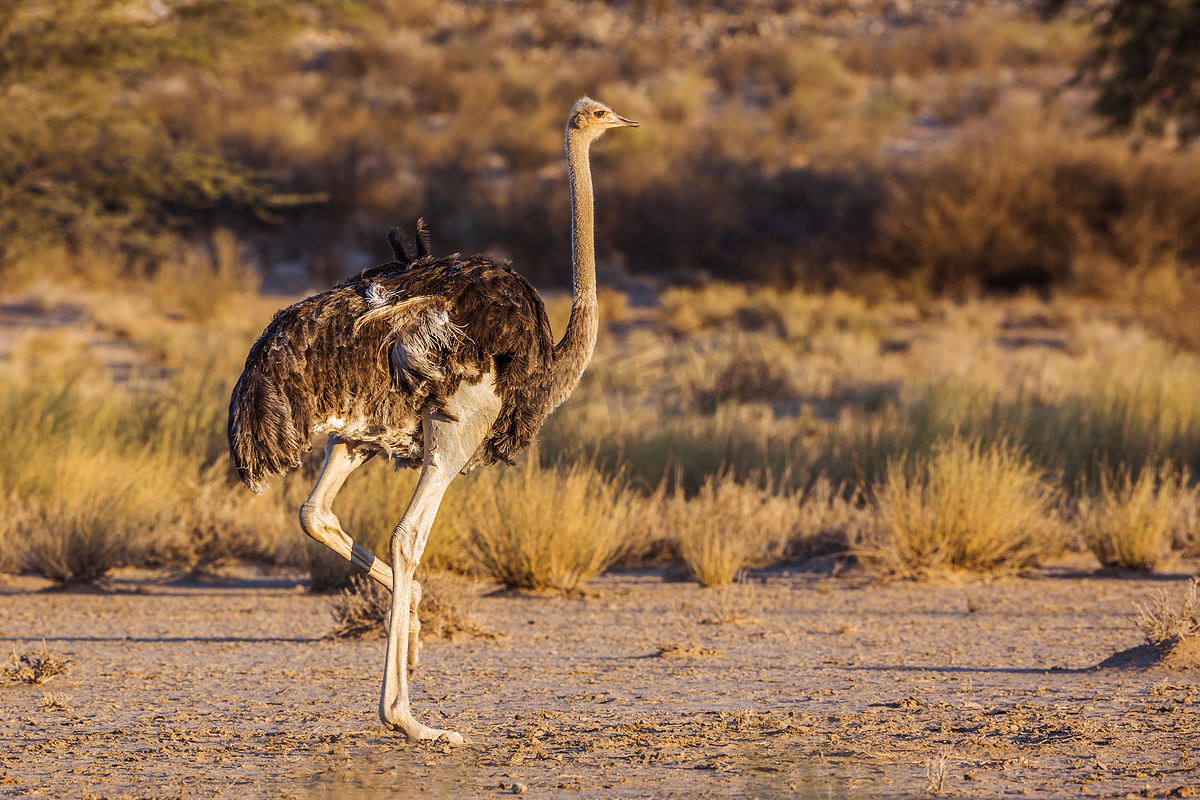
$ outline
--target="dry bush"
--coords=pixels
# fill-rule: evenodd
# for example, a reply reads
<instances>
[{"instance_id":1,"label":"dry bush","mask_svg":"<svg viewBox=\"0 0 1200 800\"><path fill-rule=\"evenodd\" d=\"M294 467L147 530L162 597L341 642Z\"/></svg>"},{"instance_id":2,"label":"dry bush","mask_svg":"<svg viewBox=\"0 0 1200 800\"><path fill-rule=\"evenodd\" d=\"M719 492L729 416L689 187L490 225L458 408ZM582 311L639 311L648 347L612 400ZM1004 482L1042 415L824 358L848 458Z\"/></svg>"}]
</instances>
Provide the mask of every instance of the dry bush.
<instances>
[{"instance_id":1,"label":"dry bush","mask_svg":"<svg viewBox=\"0 0 1200 800\"><path fill-rule=\"evenodd\" d=\"M72 699L71 695L49 692L44 694L41 699L41 707L44 712L66 711L70 710L70 704Z\"/></svg>"},{"instance_id":2,"label":"dry bush","mask_svg":"<svg viewBox=\"0 0 1200 800\"><path fill-rule=\"evenodd\" d=\"M66 675L75 661L60 659L49 654L43 645L43 649L35 653L18 654L14 646L8 657L8 663L3 670L3 679L8 682L41 685L60 675Z\"/></svg>"},{"instance_id":3,"label":"dry bush","mask_svg":"<svg viewBox=\"0 0 1200 800\"><path fill-rule=\"evenodd\" d=\"M1129 468L1101 472L1098 496L1082 498L1079 503L1078 524L1083 541L1104 566L1144 570L1152 570L1170 556L1175 532L1182 513L1194 502L1195 494L1188 487L1188 471L1178 473L1167 464L1156 470L1145 467L1135 481Z\"/></svg>"},{"instance_id":4,"label":"dry bush","mask_svg":"<svg viewBox=\"0 0 1200 800\"><path fill-rule=\"evenodd\" d=\"M472 579L449 572L420 570L417 577L422 587L422 600L418 608L422 638L454 638L461 635L496 639L500 634L477 621L477 585ZM329 607L336 626L329 636L333 638L353 638L385 634L391 605L391 592L366 575L355 575L341 591L330 598Z\"/></svg>"},{"instance_id":5,"label":"dry bush","mask_svg":"<svg viewBox=\"0 0 1200 800\"><path fill-rule=\"evenodd\" d=\"M1134 602L1135 613L1131 620L1143 634L1148 644L1158 647L1169 647L1184 639L1200 635L1200 578L1192 578L1185 591L1178 612L1164 590L1154 591L1148 604Z\"/></svg>"},{"instance_id":6,"label":"dry bush","mask_svg":"<svg viewBox=\"0 0 1200 800\"><path fill-rule=\"evenodd\" d=\"M336 627L327 635L331 638L359 638L374 635L381 635L386 631L391 605L391 592L370 577L354 573L340 591L329 597L329 609Z\"/></svg>"},{"instance_id":7,"label":"dry bush","mask_svg":"<svg viewBox=\"0 0 1200 800\"><path fill-rule=\"evenodd\" d=\"M477 570L506 586L538 590L570 591L600 573L622 555L628 544L629 503L618 478L606 478L587 462L540 468L535 452L525 455L523 464L515 468L490 471L474 484L474 491L482 494L481 501L470 510L470 530L466 548Z\"/></svg>"},{"instance_id":8,"label":"dry bush","mask_svg":"<svg viewBox=\"0 0 1200 800\"><path fill-rule=\"evenodd\" d=\"M708 477L696 495L689 499L678 485L675 494L666 505L664 516L665 525L679 540L680 555L694 577L704 586L722 586L731 582L744 568L763 565L781 557L797 528L800 502L796 495L761 487L753 483L739 483L730 471Z\"/></svg>"},{"instance_id":9,"label":"dry bush","mask_svg":"<svg viewBox=\"0 0 1200 800\"><path fill-rule=\"evenodd\" d=\"M478 604L480 584L476 579L445 570L424 570L417 575L424 590L419 610L423 636L436 638L453 639L461 635L493 639L502 638L502 634L480 622Z\"/></svg>"},{"instance_id":10,"label":"dry bush","mask_svg":"<svg viewBox=\"0 0 1200 800\"><path fill-rule=\"evenodd\" d=\"M83 488L79 494L71 494L41 508L29 525L26 536L29 564L32 569L61 584L91 584L102 578L111 570L128 562L137 537L139 521L132 512L133 496L129 489Z\"/></svg>"},{"instance_id":11,"label":"dry bush","mask_svg":"<svg viewBox=\"0 0 1200 800\"><path fill-rule=\"evenodd\" d=\"M789 377L780 367L777 360L756 357L746 353L744 357L736 356L732 362L717 374L711 384L698 387L694 397L697 407L703 412L711 413L726 403L773 402L787 399L795 395Z\"/></svg>"},{"instance_id":12,"label":"dry bush","mask_svg":"<svg viewBox=\"0 0 1200 800\"><path fill-rule=\"evenodd\" d=\"M1075 131L1015 112L998 124L965 134L956 146L930 151L911 163L898 166L888 179L890 191L877 219L879 236L874 245L875 256L901 273L922 272L935 290L1061 284L1072 278L1077 267L1099 257L1117 261L1120 274L1195 251L1200 213L1200 194L1196 190L1200 159L1157 152L1132 153L1124 141L1083 139ZM1124 279L1103 292L1115 297Z\"/></svg>"},{"instance_id":13,"label":"dry bush","mask_svg":"<svg viewBox=\"0 0 1200 800\"><path fill-rule=\"evenodd\" d=\"M928 457L900 458L889 463L883 484L875 493L877 524L863 533L851 550L870 569L900 575L919 575L930 570L950 568L978 571L1014 570L1033 563L1061 549L1061 537L1050 517L1056 493L1036 468L1016 447L1000 442L985 449L978 443L954 437L937 443Z\"/></svg>"},{"instance_id":14,"label":"dry bush","mask_svg":"<svg viewBox=\"0 0 1200 800\"><path fill-rule=\"evenodd\" d=\"M219 475L208 474L159 522L141 557L142 561L182 572L195 577L214 573L233 562L246 561L295 564L297 560L288 556L302 536L296 518L296 510L302 501L295 493L284 490L256 497L225 480L223 464Z\"/></svg>"}]
</instances>

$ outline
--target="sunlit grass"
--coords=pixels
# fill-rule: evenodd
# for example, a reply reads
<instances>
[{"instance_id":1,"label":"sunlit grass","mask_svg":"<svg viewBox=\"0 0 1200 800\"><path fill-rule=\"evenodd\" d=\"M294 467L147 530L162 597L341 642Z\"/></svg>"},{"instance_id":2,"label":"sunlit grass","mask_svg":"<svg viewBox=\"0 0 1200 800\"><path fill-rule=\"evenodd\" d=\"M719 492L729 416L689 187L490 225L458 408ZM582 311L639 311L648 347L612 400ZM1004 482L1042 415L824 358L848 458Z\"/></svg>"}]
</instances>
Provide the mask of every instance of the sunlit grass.
<instances>
[{"instance_id":1,"label":"sunlit grass","mask_svg":"<svg viewBox=\"0 0 1200 800\"><path fill-rule=\"evenodd\" d=\"M877 523L855 544L854 552L866 565L893 574L916 575L938 569L961 569L985 572L1021 568L1062 550L1062 541L1050 516L1055 502L1055 489L1019 449L1001 442L984 449L979 443L954 437L936 442L929 454L890 461L882 484L876 490Z\"/></svg>"},{"instance_id":2,"label":"sunlit grass","mask_svg":"<svg viewBox=\"0 0 1200 800\"><path fill-rule=\"evenodd\" d=\"M485 473L472 488L484 495L471 511L467 550L476 570L506 586L538 590L572 590L598 574L620 557L628 544L628 521L629 505L618 479L608 479L585 462L542 469L534 456L527 456L519 467Z\"/></svg>"},{"instance_id":3,"label":"sunlit grass","mask_svg":"<svg viewBox=\"0 0 1200 800\"><path fill-rule=\"evenodd\" d=\"M666 505L662 517L663 524L679 541L680 556L692 575L704 586L722 586L728 584L747 567L760 566L780 558L798 527L800 512L799 498L795 494L778 492L749 483L740 483L728 472L709 477L695 496L687 499L680 489Z\"/></svg>"},{"instance_id":4,"label":"sunlit grass","mask_svg":"<svg viewBox=\"0 0 1200 800\"><path fill-rule=\"evenodd\" d=\"M1168 464L1158 469L1145 468L1135 478L1128 468L1102 471L1096 495L1082 498L1079 505L1078 524L1084 542L1104 566L1151 571L1169 557L1176 527L1188 505L1195 502L1195 491L1188 488L1188 472L1178 473Z\"/></svg>"},{"instance_id":5,"label":"sunlit grass","mask_svg":"<svg viewBox=\"0 0 1200 800\"><path fill-rule=\"evenodd\" d=\"M843 297L733 289L729 298L712 288L672 291L669 309L635 311L650 324L602 330L597 360L574 398L548 419L535 452L520 469L486 468L454 481L443 500L423 562L496 576L515 585L572 586L610 563L691 563L697 576L717 584L744 567L840 552L852 542L863 561L917 571L943 565L1005 570L1053 552L1059 544L1054 528L1037 527L1056 495L1080 502L1080 524L1107 508L1155 507L1163 488L1146 498L1104 473L1107 464L1124 464L1137 477L1168 461L1196 475L1200 454L1200 358L1173 349L1134 325L1097 320L1067 301L935 303L924 318L905 302L869 306ZM61 580L94 580L114 565L137 562L187 572L214 571L235 558L307 568L315 588L341 585L353 572L351 565L302 536L296 513L319 473L321 441L303 466L258 497L245 492L229 469L224 430L229 392L250 341L270 314L270 301L231 294L226 307L251 313L249 323L222 316L205 323L159 315L147 324L188 331L186 358L154 378L114 379L84 339L48 334L24 341L0 367L0 431L9 445L0 467L0 569L39 568ZM408 504L418 474L375 459L351 476L334 506L347 532L381 558L388 558L389 537ZM781 498L789 498L790 532L758 524L759 533L722 544L716 528L732 530ZM1157 552L1196 546L1185 524L1168 526ZM1061 346L1044 347L1004 344L1029 323ZM703 321L701 330L665 335L667 315L687 313ZM1180 513L1195 516L1189 480L1170 484ZM53 548L75 537L73 548L96 567L65 565ZM761 362L787 381L752 380L734 368ZM1029 527L1046 540L1003 539L1030 508ZM580 520L562 517L563 505L587 509L600 527L583 533ZM128 307L152 311L133 295ZM959 535L974 543L946 544ZM530 563L549 564L539 576ZM560 564L547 553L562 548Z\"/></svg>"}]
</instances>

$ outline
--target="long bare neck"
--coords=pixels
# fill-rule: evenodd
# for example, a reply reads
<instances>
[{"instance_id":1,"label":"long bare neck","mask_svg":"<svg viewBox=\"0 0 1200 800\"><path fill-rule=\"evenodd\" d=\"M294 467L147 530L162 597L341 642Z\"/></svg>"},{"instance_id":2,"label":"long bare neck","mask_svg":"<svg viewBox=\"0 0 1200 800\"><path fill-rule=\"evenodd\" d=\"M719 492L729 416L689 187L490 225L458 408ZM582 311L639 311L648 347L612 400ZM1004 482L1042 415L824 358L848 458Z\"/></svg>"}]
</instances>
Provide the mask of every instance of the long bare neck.
<instances>
[{"instance_id":1,"label":"long bare neck","mask_svg":"<svg viewBox=\"0 0 1200 800\"><path fill-rule=\"evenodd\" d=\"M592 356L598 329L598 313L594 243L594 218L593 191L589 160L589 143L575 128L568 128L566 140L568 165L572 196L573 296L571 315L565 333L554 349L554 360L550 401L553 409L565 401L576 387Z\"/></svg>"}]
</instances>

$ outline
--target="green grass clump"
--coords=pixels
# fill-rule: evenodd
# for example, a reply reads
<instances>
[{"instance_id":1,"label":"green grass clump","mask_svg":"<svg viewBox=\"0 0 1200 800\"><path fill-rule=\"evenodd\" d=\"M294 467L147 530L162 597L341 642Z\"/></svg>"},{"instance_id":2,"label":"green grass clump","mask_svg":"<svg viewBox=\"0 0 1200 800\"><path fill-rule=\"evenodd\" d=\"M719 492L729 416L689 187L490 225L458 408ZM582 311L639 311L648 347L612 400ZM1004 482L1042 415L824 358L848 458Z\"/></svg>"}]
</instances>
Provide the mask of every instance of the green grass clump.
<instances>
[{"instance_id":1,"label":"green grass clump","mask_svg":"<svg viewBox=\"0 0 1200 800\"><path fill-rule=\"evenodd\" d=\"M871 569L894 574L915 575L942 569L962 569L982 572L1016 569L1033 563L1058 549L1062 543L1049 516L1057 497L1043 475L1017 448L1000 442L987 447L955 436L938 442L928 457L898 458L889 464L881 487L876 492L877 523L855 543L854 553Z\"/></svg>"}]
</instances>

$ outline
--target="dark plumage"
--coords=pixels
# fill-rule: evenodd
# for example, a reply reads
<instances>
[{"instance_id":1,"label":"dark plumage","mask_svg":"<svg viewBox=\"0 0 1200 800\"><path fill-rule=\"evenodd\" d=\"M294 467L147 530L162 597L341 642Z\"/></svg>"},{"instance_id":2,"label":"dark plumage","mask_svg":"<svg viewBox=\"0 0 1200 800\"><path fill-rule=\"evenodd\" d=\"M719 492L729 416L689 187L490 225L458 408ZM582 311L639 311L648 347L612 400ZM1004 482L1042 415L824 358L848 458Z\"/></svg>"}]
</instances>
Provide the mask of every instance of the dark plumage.
<instances>
[{"instance_id":1,"label":"dark plumage","mask_svg":"<svg viewBox=\"0 0 1200 800\"><path fill-rule=\"evenodd\" d=\"M549 410L549 378L555 353L543 304L532 286L509 266L480 256L439 258L428 255L428 235L419 224L423 256L370 269L354 279L278 312L251 349L231 399L228 434L235 465L243 482L254 491L263 491L269 478L299 466L315 432L332 432L361 448L383 453L405 466L420 467L422 460L421 416L427 412L444 413L443 405L463 381L475 385L490 371L503 404L498 419L469 466L504 461L529 444Z\"/></svg>"},{"instance_id":2,"label":"dark plumage","mask_svg":"<svg viewBox=\"0 0 1200 800\"><path fill-rule=\"evenodd\" d=\"M388 234L388 241L393 251L394 259L393 264L410 266L416 261L430 255L430 235L424 219L420 217L417 222L415 243L404 228L398 226L391 229Z\"/></svg>"}]
</instances>

